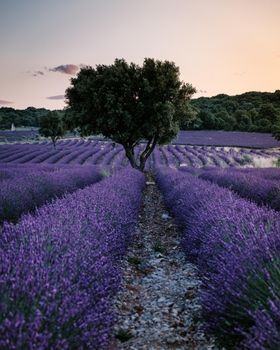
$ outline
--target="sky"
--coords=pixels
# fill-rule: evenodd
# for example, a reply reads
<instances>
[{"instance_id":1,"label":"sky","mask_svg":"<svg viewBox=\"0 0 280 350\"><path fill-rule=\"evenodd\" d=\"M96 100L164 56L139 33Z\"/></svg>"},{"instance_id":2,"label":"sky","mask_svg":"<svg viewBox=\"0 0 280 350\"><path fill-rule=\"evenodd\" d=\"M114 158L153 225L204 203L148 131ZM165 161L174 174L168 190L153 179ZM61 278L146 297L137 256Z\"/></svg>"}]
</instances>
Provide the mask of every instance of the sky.
<instances>
[{"instance_id":1,"label":"sky","mask_svg":"<svg viewBox=\"0 0 280 350\"><path fill-rule=\"evenodd\" d=\"M145 57L174 61L180 69L180 79L191 84L198 90L194 97L205 96L212 96L222 93L233 95L249 91L274 91L280 88L280 0L83 0L0 0L0 106L6 106L22 109L29 106L59 109L65 107L64 95L72 77L76 75L82 65L112 64L117 57L141 65Z\"/></svg>"}]
</instances>

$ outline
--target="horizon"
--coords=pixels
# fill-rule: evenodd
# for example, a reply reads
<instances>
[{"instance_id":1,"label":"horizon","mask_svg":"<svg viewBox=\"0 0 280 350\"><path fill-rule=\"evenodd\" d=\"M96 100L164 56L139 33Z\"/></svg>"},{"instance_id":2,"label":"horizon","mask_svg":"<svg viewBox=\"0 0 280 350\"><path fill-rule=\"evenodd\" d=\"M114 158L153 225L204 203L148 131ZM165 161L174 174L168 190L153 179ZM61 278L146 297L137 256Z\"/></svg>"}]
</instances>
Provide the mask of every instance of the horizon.
<instances>
[{"instance_id":1,"label":"horizon","mask_svg":"<svg viewBox=\"0 0 280 350\"><path fill-rule=\"evenodd\" d=\"M279 90L280 72L280 31L279 20L280 2L276 0L236 0L225 3L221 0L206 1L160 0L138 2L126 0L111 1L83 0L78 4L73 0L50 1L46 3L33 0L23 0L19 3L0 3L1 55L0 77L0 107L11 107L17 109L25 109L29 107L53 109L61 109L65 107L64 96L66 88L70 86L70 81L83 65L112 64L115 58L123 58L127 61L141 65L145 57L173 61L180 68L181 80L192 84L198 91L192 98L211 97L221 94L232 96L252 91L261 92L272 92Z\"/></svg>"},{"instance_id":2,"label":"horizon","mask_svg":"<svg viewBox=\"0 0 280 350\"><path fill-rule=\"evenodd\" d=\"M233 97L241 95L248 93L275 93L276 91L280 91L280 89L278 89L274 91L253 91L255 90L250 91L246 91L242 93L234 95L230 95L223 93L222 92L216 95L210 96L193 96L192 95L191 100L193 100L201 98L214 98L220 95L225 95L229 97ZM25 110L28 108L32 108L39 109L43 108L51 110L61 110L67 106L65 105L64 107L57 109L48 108L44 107L35 107L31 105L28 106L24 108L15 108L11 105L1 105L0 103L0 109L3 108L12 108L16 110Z\"/></svg>"}]
</instances>

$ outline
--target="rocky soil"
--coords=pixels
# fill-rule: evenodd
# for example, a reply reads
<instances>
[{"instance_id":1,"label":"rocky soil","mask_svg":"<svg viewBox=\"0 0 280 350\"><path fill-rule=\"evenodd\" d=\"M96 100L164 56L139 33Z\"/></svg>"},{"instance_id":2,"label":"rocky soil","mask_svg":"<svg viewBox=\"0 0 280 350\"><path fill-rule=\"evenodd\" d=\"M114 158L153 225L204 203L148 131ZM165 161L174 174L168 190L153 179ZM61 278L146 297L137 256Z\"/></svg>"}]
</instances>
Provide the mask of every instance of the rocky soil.
<instances>
[{"instance_id":1,"label":"rocky soil","mask_svg":"<svg viewBox=\"0 0 280 350\"><path fill-rule=\"evenodd\" d=\"M110 349L135 350L195 349L204 350L216 349L213 339L208 339L202 330L201 309L198 296L200 282L195 265L189 263L180 248L180 231L174 221L165 208L162 197L155 183L150 179L147 183L142 211L140 215L134 244L131 248L123 267L123 287L116 300L115 304L117 316L114 332L114 337L110 345Z\"/></svg>"}]
</instances>

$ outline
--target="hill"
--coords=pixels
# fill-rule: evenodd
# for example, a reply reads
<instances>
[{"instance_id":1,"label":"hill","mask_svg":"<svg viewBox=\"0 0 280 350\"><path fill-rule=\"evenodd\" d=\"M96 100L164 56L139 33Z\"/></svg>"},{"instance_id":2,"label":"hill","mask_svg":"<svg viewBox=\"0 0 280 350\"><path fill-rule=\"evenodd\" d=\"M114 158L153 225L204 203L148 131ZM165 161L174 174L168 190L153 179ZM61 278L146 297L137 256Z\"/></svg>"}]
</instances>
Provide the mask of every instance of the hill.
<instances>
[{"instance_id":1,"label":"hill","mask_svg":"<svg viewBox=\"0 0 280 350\"><path fill-rule=\"evenodd\" d=\"M275 125L280 124L280 90L276 90L274 93L264 92L247 92L239 95L231 96L224 94L220 94L213 97L200 97L191 101L191 106L197 114L197 118L193 121L191 125L187 127L183 125L183 129L189 128L195 130L219 130L236 131L273 132Z\"/></svg>"},{"instance_id":2,"label":"hill","mask_svg":"<svg viewBox=\"0 0 280 350\"><path fill-rule=\"evenodd\" d=\"M202 130L215 130L236 131L259 132L264 132L269 133L273 132L276 125L280 126L280 90L276 90L274 93L266 92L247 92L239 95L231 96L225 94L221 94L211 97L202 97L191 100L191 112L195 113L196 117L190 125L181 124L181 129ZM29 107L24 110L14 109L10 107L2 107L0 110L0 129L10 129L13 122L16 127L24 126L25 127L31 126L38 127L40 118L46 114L49 110L44 108Z\"/></svg>"},{"instance_id":3,"label":"hill","mask_svg":"<svg viewBox=\"0 0 280 350\"><path fill-rule=\"evenodd\" d=\"M0 110L0 129L11 129L12 122L17 128L22 126L27 127L39 127L39 121L42 116L46 115L49 110L42 108L29 107L23 110L11 108L12 107L2 107Z\"/></svg>"}]
</instances>

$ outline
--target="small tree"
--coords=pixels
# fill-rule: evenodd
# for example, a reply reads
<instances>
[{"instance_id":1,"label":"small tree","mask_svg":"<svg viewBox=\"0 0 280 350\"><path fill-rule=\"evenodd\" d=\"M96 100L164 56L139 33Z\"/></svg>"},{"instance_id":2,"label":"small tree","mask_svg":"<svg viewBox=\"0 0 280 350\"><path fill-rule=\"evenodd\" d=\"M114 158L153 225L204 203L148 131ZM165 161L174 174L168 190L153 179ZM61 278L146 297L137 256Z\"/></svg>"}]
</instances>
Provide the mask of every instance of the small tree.
<instances>
[{"instance_id":1,"label":"small tree","mask_svg":"<svg viewBox=\"0 0 280 350\"><path fill-rule=\"evenodd\" d=\"M64 136L66 131L63 120L63 115L61 112L55 111L49 111L45 116L41 118L39 132L42 136L51 138L54 147L56 150L56 143L58 139Z\"/></svg>"},{"instance_id":2,"label":"small tree","mask_svg":"<svg viewBox=\"0 0 280 350\"><path fill-rule=\"evenodd\" d=\"M280 141L280 123L275 125L274 124L273 131L273 135L276 140Z\"/></svg>"},{"instance_id":3,"label":"small tree","mask_svg":"<svg viewBox=\"0 0 280 350\"><path fill-rule=\"evenodd\" d=\"M134 63L128 64L124 59L116 59L113 65L97 65L96 68L88 67L82 68L76 77L71 79L71 85L66 91L66 97L68 102L67 117L69 125L73 128L78 127L81 135L101 134L122 145L132 167L143 171L146 161L154 149L156 144L163 144L167 143L176 136L181 122L192 118L193 114L189 114L188 104L190 98L195 91L192 85L183 83L179 79L179 68L172 62L167 61L163 62L145 58L142 68ZM137 160L134 149L144 139L147 141L145 148Z\"/></svg>"}]
</instances>

